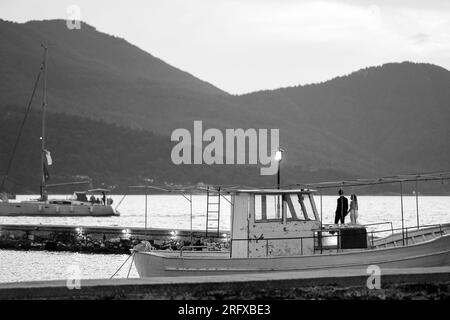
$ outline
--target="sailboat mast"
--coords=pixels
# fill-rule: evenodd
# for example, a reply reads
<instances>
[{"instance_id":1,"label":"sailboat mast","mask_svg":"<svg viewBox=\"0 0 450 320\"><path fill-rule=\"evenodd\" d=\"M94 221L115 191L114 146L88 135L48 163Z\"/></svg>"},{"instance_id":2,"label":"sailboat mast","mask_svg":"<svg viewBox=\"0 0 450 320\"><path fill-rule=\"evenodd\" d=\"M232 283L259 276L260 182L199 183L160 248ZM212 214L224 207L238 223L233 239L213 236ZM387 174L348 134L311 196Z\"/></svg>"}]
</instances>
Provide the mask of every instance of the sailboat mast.
<instances>
[{"instance_id":1,"label":"sailboat mast","mask_svg":"<svg viewBox=\"0 0 450 320\"><path fill-rule=\"evenodd\" d=\"M40 193L41 199L45 199L44 195L45 193L46 176L45 171L45 163L46 159L45 150L45 121L46 117L47 95L46 91L47 83L47 52L48 48L46 46L42 45L44 49L43 72L43 91L42 114L42 123L41 146L41 180Z\"/></svg>"}]
</instances>

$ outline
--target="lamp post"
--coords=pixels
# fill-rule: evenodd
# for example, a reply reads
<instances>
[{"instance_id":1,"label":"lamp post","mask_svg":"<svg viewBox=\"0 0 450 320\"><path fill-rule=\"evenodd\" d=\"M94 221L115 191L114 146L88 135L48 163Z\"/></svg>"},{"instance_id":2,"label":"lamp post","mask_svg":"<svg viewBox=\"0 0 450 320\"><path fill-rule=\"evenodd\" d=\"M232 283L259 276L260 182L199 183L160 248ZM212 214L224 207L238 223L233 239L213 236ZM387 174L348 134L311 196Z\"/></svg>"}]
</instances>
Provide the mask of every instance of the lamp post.
<instances>
[{"instance_id":1,"label":"lamp post","mask_svg":"<svg viewBox=\"0 0 450 320\"><path fill-rule=\"evenodd\" d=\"M282 155L284 151L284 150L280 148L276 151L275 155L275 159L278 163L277 178L277 186L279 190L280 188L280 170L282 158Z\"/></svg>"}]
</instances>

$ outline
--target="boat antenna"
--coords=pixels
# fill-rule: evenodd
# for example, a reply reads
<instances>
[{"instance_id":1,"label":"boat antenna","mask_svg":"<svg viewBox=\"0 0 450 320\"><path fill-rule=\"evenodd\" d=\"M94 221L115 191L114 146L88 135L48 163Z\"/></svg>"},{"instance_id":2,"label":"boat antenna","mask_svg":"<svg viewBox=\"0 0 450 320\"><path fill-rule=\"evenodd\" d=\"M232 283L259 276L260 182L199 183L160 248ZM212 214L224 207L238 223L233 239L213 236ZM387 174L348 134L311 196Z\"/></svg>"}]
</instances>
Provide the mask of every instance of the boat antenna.
<instances>
[{"instance_id":1,"label":"boat antenna","mask_svg":"<svg viewBox=\"0 0 450 320\"><path fill-rule=\"evenodd\" d=\"M46 162L45 139L45 121L46 117L47 97L46 91L47 83L47 55L48 47L43 44L40 45L44 48L43 72L43 90L42 113L42 123L41 146L41 176L40 195L42 200L45 200L45 186L47 178L45 160Z\"/></svg>"}]
</instances>

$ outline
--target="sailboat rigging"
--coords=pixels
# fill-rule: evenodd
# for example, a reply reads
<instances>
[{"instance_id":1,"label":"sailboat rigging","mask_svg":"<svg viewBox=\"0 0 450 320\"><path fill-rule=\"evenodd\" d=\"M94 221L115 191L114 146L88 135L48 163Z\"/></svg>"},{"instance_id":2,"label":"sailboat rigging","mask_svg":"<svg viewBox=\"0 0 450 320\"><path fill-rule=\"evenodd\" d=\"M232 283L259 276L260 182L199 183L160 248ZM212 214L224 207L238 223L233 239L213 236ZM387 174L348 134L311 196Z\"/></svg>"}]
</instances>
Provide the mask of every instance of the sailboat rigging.
<instances>
[{"instance_id":1,"label":"sailboat rigging","mask_svg":"<svg viewBox=\"0 0 450 320\"><path fill-rule=\"evenodd\" d=\"M43 72L43 90L42 113L42 124L41 147L41 171L42 169L41 175L40 196L43 201L47 200L45 192L45 185L46 181L49 176L45 161L46 161L45 152L45 121L46 117L47 97L46 89L47 83L47 55L48 49L46 46L42 45L44 49Z\"/></svg>"},{"instance_id":2,"label":"sailboat rigging","mask_svg":"<svg viewBox=\"0 0 450 320\"><path fill-rule=\"evenodd\" d=\"M40 195L39 199L31 201L10 202L7 196L2 195L0 205L0 216L105 216L120 215L111 207L112 201L111 197L107 199L106 194L111 190L105 189L93 189L82 192L75 192L70 199L48 199L47 188L52 186L71 185L88 183L91 181L73 182L69 183L47 184L47 182L50 178L48 167L53 163L50 152L47 148L46 141L46 122L47 100L47 67L48 47L44 45L40 45L44 48L44 57L37 77L34 86L20 130L15 142L12 155L8 163L7 172L3 178L0 190L5 190L5 183L9 176L11 167L23 129L26 120L31 109L32 102L39 82L42 75L43 81L42 122L40 159L41 163L40 185L39 190ZM98 194L102 195L103 201L88 200L87 195L91 195Z\"/></svg>"}]
</instances>

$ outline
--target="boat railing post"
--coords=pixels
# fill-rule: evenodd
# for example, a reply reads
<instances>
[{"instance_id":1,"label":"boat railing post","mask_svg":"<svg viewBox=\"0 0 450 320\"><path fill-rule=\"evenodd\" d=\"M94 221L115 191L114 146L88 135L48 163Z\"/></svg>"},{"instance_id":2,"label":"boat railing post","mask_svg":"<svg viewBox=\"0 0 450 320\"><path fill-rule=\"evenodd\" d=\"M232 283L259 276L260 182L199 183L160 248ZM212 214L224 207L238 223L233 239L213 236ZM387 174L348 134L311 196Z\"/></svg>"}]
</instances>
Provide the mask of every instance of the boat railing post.
<instances>
[{"instance_id":1,"label":"boat railing post","mask_svg":"<svg viewBox=\"0 0 450 320\"><path fill-rule=\"evenodd\" d=\"M315 232L313 232L313 254L315 254L316 248L316 241ZM318 242L318 246L319 244L319 234L317 240Z\"/></svg>"},{"instance_id":2,"label":"boat railing post","mask_svg":"<svg viewBox=\"0 0 450 320\"><path fill-rule=\"evenodd\" d=\"M371 237L372 247L374 247L374 231L371 232Z\"/></svg>"},{"instance_id":3,"label":"boat railing post","mask_svg":"<svg viewBox=\"0 0 450 320\"><path fill-rule=\"evenodd\" d=\"M419 192L418 191L418 181L416 176L415 187L416 205L416 212L417 226L417 230L419 230L420 226L419 216L419 212L418 197Z\"/></svg>"},{"instance_id":4,"label":"boat railing post","mask_svg":"<svg viewBox=\"0 0 450 320\"><path fill-rule=\"evenodd\" d=\"M340 239L341 231L340 229L337 233L337 253L339 252L340 244Z\"/></svg>"},{"instance_id":5,"label":"boat railing post","mask_svg":"<svg viewBox=\"0 0 450 320\"><path fill-rule=\"evenodd\" d=\"M322 230L323 224L323 211L322 206L323 208L322 199L322 190L320 190L320 227Z\"/></svg>"},{"instance_id":6,"label":"boat railing post","mask_svg":"<svg viewBox=\"0 0 450 320\"><path fill-rule=\"evenodd\" d=\"M408 227L406 227L405 230L406 234L405 239L406 237L406 245L408 245Z\"/></svg>"},{"instance_id":7,"label":"boat railing post","mask_svg":"<svg viewBox=\"0 0 450 320\"><path fill-rule=\"evenodd\" d=\"M303 237L300 238L301 242L301 255L303 255Z\"/></svg>"},{"instance_id":8,"label":"boat railing post","mask_svg":"<svg viewBox=\"0 0 450 320\"><path fill-rule=\"evenodd\" d=\"M145 188L145 229L147 229L147 223L148 207L148 195L147 197L148 192L147 185Z\"/></svg>"},{"instance_id":9,"label":"boat railing post","mask_svg":"<svg viewBox=\"0 0 450 320\"><path fill-rule=\"evenodd\" d=\"M191 245L193 242L193 205L192 201L193 201L192 197L192 193L191 191L189 199L190 207L190 239Z\"/></svg>"},{"instance_id":10,"label":"boat railing post","mask_svg":"<svg viewBox=\"0 0 450 320\"><path fill-rule=\"evenodd\" d=\"M403 201L403 184L401 180L400 182L400 188L401 206L401 213L402 231L402 240L404 246L405 244L405 237L404 222L404 218Z\"/></svg>"},{"instance_id":11,"label":"boat railing post","mask_svg":"<svg viewBox=\"0 0 450 320\"><path fill-rule=\"evenodd\" d=\"M267 257L269 252L268 243L268 241L270 240L266 239L266 257Z\"/></svg>"},{"instance_id":12,"label":"boat railing post","mask_svg":"<svg viewBox=\"0 0 450 320\"><path fill-rule=\"evenodd\" d=\"M323 235L322 231L320 231L318 239L318 242L320 242L320 252L322 255L323 251Z\"/></svg>"}]
</instances>

